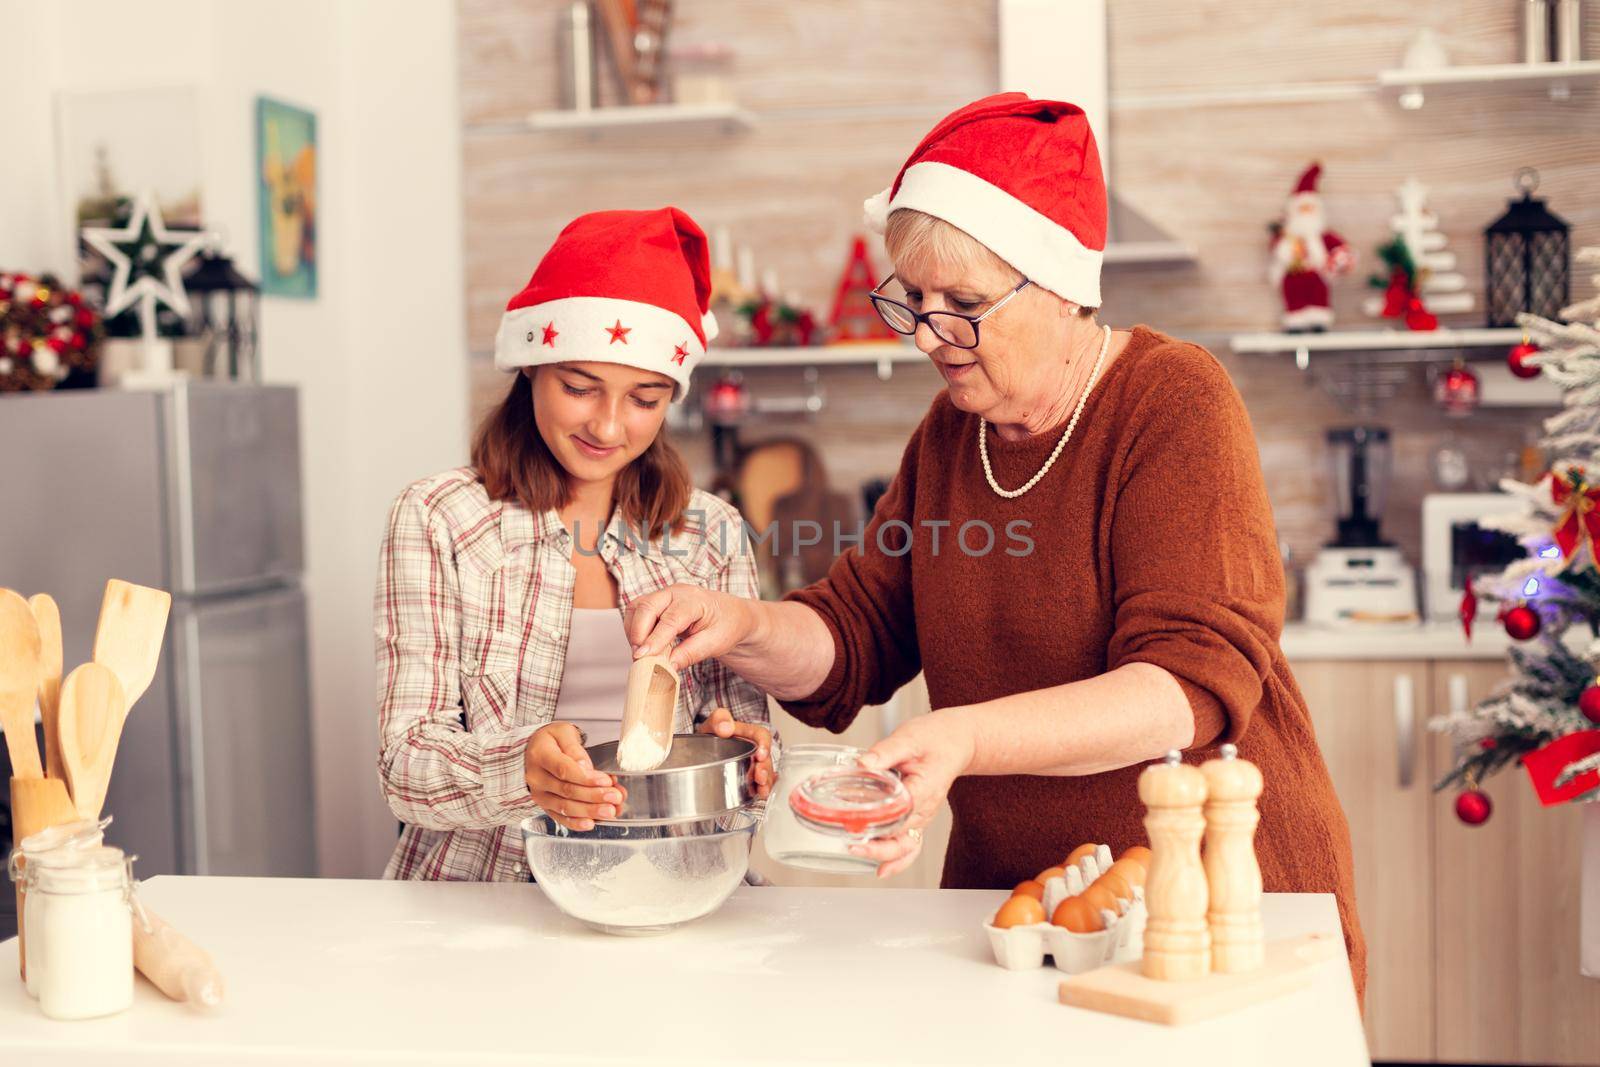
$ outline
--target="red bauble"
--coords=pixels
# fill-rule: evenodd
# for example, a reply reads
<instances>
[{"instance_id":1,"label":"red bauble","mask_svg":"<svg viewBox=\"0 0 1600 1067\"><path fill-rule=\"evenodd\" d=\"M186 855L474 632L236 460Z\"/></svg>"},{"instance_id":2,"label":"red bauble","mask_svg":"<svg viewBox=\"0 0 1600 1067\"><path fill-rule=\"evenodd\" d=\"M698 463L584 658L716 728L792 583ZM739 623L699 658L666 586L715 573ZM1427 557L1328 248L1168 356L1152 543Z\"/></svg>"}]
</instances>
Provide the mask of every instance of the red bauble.
<instances>
[{"instance_id":1,"label":"red bauble","mask_svg":"<svg viewBox=\"0 0 1600 1067\"><path fill-rule=\"evenodd\" d=\"M1502 622L1508 635L1514 639L1521 641L1530 639L1539 633L1541 626L1539 614L1525 604L1506 610L1502 616Z\"/></svg>"},{"instance_id":2,"label":"red bauble","mask_svg":"<svg viewBox=\"0 0 1600 1067\"><path fill-rule=\"evenodd\" d=\"M1582 691L1578 699L1578 706L1583 715L1591 722L1600 725L1600 684L1591 685Z\"/></svg>"},{"instance_id":3,"label":"red bauble","mask_svg":"<svg viewBox=\"0 0 1600 1067\"><path fill-rule=\"evenodd\" d=\"M1485 737L1479 740L1479 748L1485 751L1492 751L1498 747L1498 742L1496 738L1492 737Z\"/></svg>"},{"instance_id":4,"label":"red bauble","mask_svg":"<svg viewBox=\"0 0 1600 1067\"><path fill-rule=\"evenodd\" d=\"M1540 352L1538 347L1524 342L1512 348L1508 354L1507 361L1510 371L1518 378L1529 379L1539 376L1541 372L1541 368L1529 365L1526 361L1529 357Z\"/></svg>"},{"instance_id":5,"label":"red bauble","mask_svg":"<svg viewBox=\"0 0 1600 1067\"><path fill-rule=\"evenodd\" d=\"M1458 795L1455 804L1455 811L1459 820L1468 826L1477 826L1487 822L1492 812L1492 803L1488 795L1479 790L1468 790Z\"/></svg>"},{"instance_id":6,"label":"red bauble","mask_svg":"<svg viewBox=\"0 0 1600 1067\"><path fill-rule=\"evenodd\" d=\"M1477 408L1480 400L1480 383L1476 374L1464 366L1454 366L1440 378L1436 387L1436 399L1448 414L1465 415Z\"/></svg>"}]
</instances>

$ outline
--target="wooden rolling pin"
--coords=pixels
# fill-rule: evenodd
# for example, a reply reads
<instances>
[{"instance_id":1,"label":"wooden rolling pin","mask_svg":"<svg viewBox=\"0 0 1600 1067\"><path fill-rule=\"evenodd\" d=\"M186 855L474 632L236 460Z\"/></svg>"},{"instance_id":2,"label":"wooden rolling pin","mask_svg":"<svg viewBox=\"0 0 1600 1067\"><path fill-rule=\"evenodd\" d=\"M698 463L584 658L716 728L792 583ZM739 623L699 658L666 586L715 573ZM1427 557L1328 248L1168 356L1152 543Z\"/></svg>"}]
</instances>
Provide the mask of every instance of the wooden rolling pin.
<instances>
[{"instance_id":1,"label":"wooden rolling pin","mask_svg":"<svg viewBox=\"0 0 1600 1067\"><path fill-rule=\"evenodd\" d=\"M172 1000L187 1003L198 1010L209 1011L219 1009L225 997L225 982L209 955L141 903L133 925L134 967Z\"/></svg>"}]
</instances>

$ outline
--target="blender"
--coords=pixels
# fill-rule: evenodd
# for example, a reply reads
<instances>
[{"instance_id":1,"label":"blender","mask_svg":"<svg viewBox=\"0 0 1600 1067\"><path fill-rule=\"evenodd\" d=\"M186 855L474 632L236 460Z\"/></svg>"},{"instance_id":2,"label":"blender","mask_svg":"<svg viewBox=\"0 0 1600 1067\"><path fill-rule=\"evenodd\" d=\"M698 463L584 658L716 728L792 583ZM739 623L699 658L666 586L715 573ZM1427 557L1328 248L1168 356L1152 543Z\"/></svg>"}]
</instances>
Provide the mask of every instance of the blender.
<instances>
[{"instance_id":1,"label":"blender","mask_svg":"<svg viewBox=\"0 0 1600 1067\"><path fill-rule=\"evenodd\" d=\"M1398 548L1382 539L1379 524L1391 470L1392 456L1389 430L1380 427L1358 426L1329 429L1326 439L1331 459L1337 516L1335 539L1324 546L1306 573L1306 621L1327 624L1415 622L1418 618L1415 574Z\"/></svg>"}]
</instances>

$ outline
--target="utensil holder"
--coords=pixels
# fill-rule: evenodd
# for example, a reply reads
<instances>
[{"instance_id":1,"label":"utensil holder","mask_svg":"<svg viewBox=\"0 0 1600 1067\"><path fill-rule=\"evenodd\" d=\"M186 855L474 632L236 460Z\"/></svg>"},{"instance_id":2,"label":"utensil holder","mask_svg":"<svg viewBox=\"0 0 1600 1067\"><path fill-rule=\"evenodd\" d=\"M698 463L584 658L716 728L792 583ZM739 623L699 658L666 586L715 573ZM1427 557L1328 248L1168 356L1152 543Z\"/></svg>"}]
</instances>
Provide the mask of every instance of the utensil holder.
<instances>
[{"instance_id":1,"label":"utensil holder","mask_svg":"<svg viewBox=\"0 0 1600 1067\"><path fill-rule=\"evenodd\" d=\"M9 779L13 831L13 848L19 851L21 842L36 833L52 827L77 820L78 816L67 790L65 781L54 778L13 778ZM20 976L26 980L25 893L19 880L16 887Z\"/></svg>"}]
</instances>

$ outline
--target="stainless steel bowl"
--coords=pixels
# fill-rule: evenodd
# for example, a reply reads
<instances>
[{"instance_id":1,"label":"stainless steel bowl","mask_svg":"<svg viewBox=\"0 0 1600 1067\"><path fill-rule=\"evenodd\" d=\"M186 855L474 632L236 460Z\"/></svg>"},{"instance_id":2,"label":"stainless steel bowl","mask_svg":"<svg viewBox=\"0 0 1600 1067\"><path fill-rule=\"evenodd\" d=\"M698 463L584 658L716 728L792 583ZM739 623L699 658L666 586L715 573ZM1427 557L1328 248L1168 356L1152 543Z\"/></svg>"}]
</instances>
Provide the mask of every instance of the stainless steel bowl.
<instances>
[{"instance_id":1,"label":"stainless steel bowl","mask_svg":"<svg viewBox=\"0 0 1600 1067\"><path fill-rule=\"evenodd\" d=\"M751 843L758 821L752 812L736 812L714 818L659 825L600 823L592 831L569 832L544 815L525 819L521 824L525 854L536 882L558 910L596 929L613 934L661 933L715 911L742 881L747 870Z\"/></svg>"},{"instance_id":2,"label":"stainless steel bowl","mask_svg":"<svg viewBox=\"0 0 1600 1067\"><path fill-rule=\"evenodd\" d=\"M606 822L634 825L665 824L724 815L744 809L758 798L754 777L756 747L750 740L695 733L675 735L667 758L660 767L648 772L623 772L616 762L617 741L600 744L588 748L596 769L613 776L627 793L616 818Z\"/></svg>"}]
</instances>

